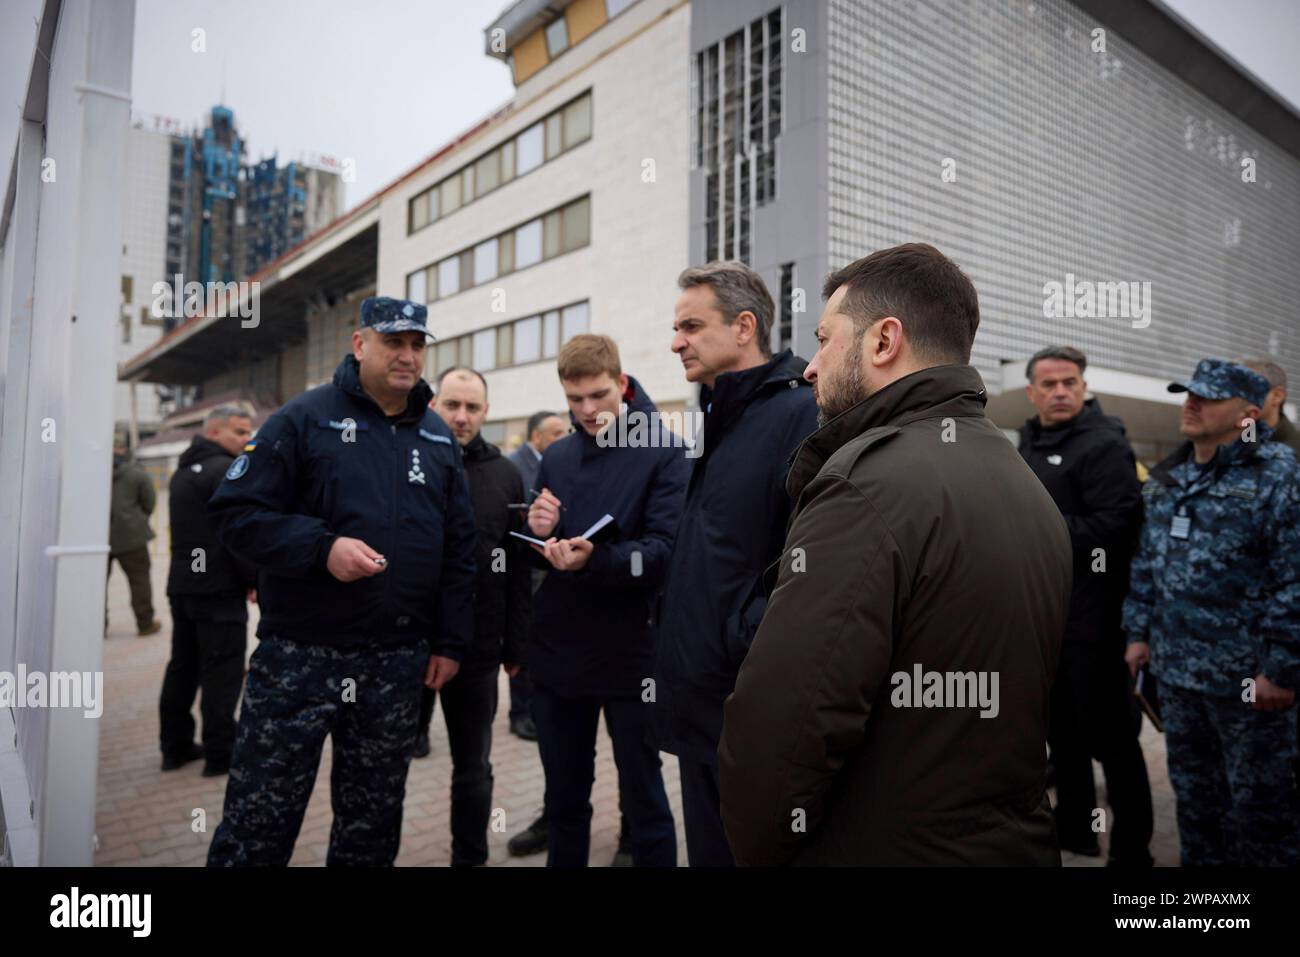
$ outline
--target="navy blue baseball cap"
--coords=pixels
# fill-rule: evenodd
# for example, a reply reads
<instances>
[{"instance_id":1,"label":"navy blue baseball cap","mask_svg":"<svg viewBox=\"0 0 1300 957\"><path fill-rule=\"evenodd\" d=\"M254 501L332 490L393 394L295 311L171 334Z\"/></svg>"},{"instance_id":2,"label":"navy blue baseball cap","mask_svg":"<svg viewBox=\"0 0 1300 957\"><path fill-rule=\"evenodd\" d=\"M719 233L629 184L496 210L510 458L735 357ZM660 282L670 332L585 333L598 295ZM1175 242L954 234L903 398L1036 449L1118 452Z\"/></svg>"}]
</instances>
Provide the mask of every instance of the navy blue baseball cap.
<instances>
[{"instance_id":1,"label":"navy blue baseball cap","mask_svg":"<svg viewBox=\"0 0 1300 957\"><path fill-rule=\"evenodd\" d=\"M362 328L369 328L381 333L393 333L409 331L423 332L429 339L436 341L436 337L427 328L427 309L424 305L411 301L385 297L369 297L362 301L360 308L361 324Z\"/></svg>"},{"instance_id":2,"label":"navy blue baseball cap","mask_svg":"<svg viewBox=\"0 0 1300 957\"><path fill-rule=\"evenodd\" d=\"M1263 407L1270 390L1270 384L1265 377L1243 365L1220 359L1203 359L1197 365L1191 381L1185 383L1173 382L1167 386L1169 392L1189 392L1207 400L1219 400L1231 398L1242 398L1254 405Z\"/></svg>"}]
</instances>

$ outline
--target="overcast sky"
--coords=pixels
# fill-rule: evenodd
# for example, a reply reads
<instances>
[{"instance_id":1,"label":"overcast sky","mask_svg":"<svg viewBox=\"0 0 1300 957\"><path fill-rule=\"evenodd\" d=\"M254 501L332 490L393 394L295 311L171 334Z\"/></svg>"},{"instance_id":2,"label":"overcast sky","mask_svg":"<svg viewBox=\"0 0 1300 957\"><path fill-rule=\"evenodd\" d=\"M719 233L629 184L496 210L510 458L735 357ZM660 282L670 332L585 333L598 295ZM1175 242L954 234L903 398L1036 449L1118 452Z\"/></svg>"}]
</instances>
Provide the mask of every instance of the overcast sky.
<instances>
[{"instance_id":1,"label":"overcast sky","mask_svg":"<svg viewBox=\"0 0 1300 957\"><path fill-rule=\"evenodd\" d=\"M278 151L281 161L324 155L353 162L356 181L346 185L346 202L351 207L421 161L448 140L509 99L513 89L507 65L484 54L483 30L509 2L504 0L137 0L132 91L134 113L151 119L155 113L192 126L202 123L210 106L222 101L233 109L251 161ZM1295 38L1300 35L1300 2L1291 0L1166 0L1166 4L1300 110L1300 60L1295 53ZM0 0L0 91L6 105L0 123L0 192L5 186L16 133L17 109L24 95L41 0ZM194 30L203 29L204 53L195 52Z\"/></svg>"}]
</instances>

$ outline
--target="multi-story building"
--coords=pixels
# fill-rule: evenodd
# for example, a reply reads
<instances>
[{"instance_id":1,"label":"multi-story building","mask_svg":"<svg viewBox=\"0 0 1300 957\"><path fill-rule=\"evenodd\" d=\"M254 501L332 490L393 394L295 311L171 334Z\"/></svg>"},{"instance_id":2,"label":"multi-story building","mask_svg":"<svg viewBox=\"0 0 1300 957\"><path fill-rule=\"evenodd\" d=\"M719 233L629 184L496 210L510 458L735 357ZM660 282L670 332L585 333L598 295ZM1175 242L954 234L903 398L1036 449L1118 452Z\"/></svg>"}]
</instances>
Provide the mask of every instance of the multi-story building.
<instances>
[{"instance_id":1,"label":"multi-story building","mask_svg":"<svg viewBox=\"0 0 1300 957\"><path fill-rule=\"evenodd\" d=\"M336 218L343 202L339 174L293 162L278 167L276 156L250 165L245 160L246 148L229 107L215 106L201 132L181 133L177 122L155 117L151 130L138 120L129 134L130 158L123 197L125 226L122 286L122 335L118 362L137 354L187 318L174 312L170 295L160 302L154 287L158 283L227 283L246 279ZM133 389L126 382L120 384L115 399L115 420L152 432L166 415L195 398L193 386L174 382Z\"/></svg>"},{"instance_id":2,"label":"multi-story building","mask_svg":"<svg viewBox=\"0 0 1300 957\"><path fill-rule=\"evenodd\" d=\"M810 356L826 272L877 249L908 241L932 242L966 269L980 293L983 319L972 358L988 385L990 415L1004 428L1017 426L1030 412L1022 391L1024 359L1046 343L1069 342L1090 354L1089 383L1108 411L1123 416L1142 458L1152 460L1177 440L1177 399L1163 388L1205 356L1270 352L1300 376L1300 345L1283 286L1300 241L1300 115L1156 1L1041 0L955 6L934 0L728 0L517 0L485 29L486 53L507 62L517 87L513 100L363 204L377 232L373 285L379 293L425 300L439 342L428 357L428 378L453 364L477 367L490 384L489 438L509 446L538 407L564 408L552 361L563 341L580 330L610 333L621 345L625 367L670 411L696 400L669 348L676 275L686 264L718 258L744 259L763 275L779 304L772 345ZM272 390L282 402L286 383L326 381L355 316L318 303L300 307L304 369ZM212 360L227 349L187 378L205 394L252 374ZM318 241L336 243L332 226Z\"/></svg>"}]
</instances>

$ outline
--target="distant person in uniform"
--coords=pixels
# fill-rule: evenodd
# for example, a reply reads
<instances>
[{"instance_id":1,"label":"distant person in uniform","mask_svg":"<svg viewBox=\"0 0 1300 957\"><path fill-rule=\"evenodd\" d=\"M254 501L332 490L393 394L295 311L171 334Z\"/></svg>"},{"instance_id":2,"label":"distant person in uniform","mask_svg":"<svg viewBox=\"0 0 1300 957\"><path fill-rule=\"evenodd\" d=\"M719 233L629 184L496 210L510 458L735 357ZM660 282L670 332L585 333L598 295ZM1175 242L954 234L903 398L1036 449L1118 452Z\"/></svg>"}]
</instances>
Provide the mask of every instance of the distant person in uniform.
<instances>
[{"instance_id":1,"label":"distant person in uniform","mask_svg":"<svg viewBox=\"0 0 1300 957\"><path fill-rule=\"evenodd\" d=\"M1262 375L1269 383L1269 391L1259 419L1272 429L1271 441L1280 442L1288 446L1300 459L1300 432L1285 414L1284 406L1288 397L1288 382L1286 372L1276 360L1270 357L1240 359L1239 363Z\"/></svg>"},{"instance_id":2,"label":"distant person in uniform","mask_svg":"<svg viewBox=\"0 0 1300 957\"><path fill-rule=\"evenodd\" d=\"M1186 392L1180 429L1188 441L1153 469L1143 488L1145 518L1122 619L1128 642L1126 658L1133 673L1146 664L1158 679L1170 778L1176 797L1182 865L1293 866L1300 862L1296 782L1293 767L1296 750L1294 707L1300 680L1300 476L1293 451L1269 439L1273 431L1260 418L1270 393L1268 380L1249 368L1217 358L1199 362L1190 381L1170 383L1169 391Z\"/></svg>"},{"instance_id":3,"label":"distant person in uniform","mask_svg":"<svg viewBox=\"0 0 1300 957\"><path fill-rule=\"evenodd\" d=\"M331 803L334 815L327 865L391 865L398 852L406 777L418 727L420 680L437 691L454 678L472 640L476 534L460 447L441 418L428 407L433 393L420 376L428 333L423 304L372 296L361 303L361 325L332 382L298 396L269 418L246 451L231 464L210 505L222 544L258 569L261 643L252 657L221 822L209 851L209 866L288 864L312 789L324 740L332 738Z\"/></svg>"},{"instance_id":4,"label":"distant person in uniform","mask_svg":"<svg viewBox=\"0 0 1300 957\"><path fill-rule=\"evenodd\" d=\"M173 770L199 757L205 757L204 777L227 774L236 733L235 713L243 680L246 650L247 600L256 600L256 572L252 567L237 560L219 543L207 505L227 470L253 436L248 410L236 405L221 405L206 413L202 430L180 456L177 469L170 479L168 503L171 540L171 560L167 588L173 623L171 657L165 673L159 705L162 770ZM195 723L191 714L195 693L201 689L202 748L193 742Z\"/></svg>"},{"instance_id":5,"label":"distant person in uniform","mask_svg":"<svg viewBox=\"0 0 1300 957\"><path fill-rule=\"evenodd\" d=\"M156 493L152 481L131 455L125 436L116 436L114 441L109 538L109 555L106 574L110 577L114 559L127 577L138 636L143 637L157 633L161 628L161 622L156 619L152 598L151 567L148 545L155 535L150 525L150 517L156 505ZM108 625L106 604L105 629Z\"/></svg>"},{"instance_id":6,"label":"distant person in uniform","mask_svg":"<svg viewBox=\"0 0 1300 957\"><path fill-rule=\"evenodd\" d=\"M1153 811L1148 775L1138 736L1141 725L1125 659L1125 642L1120 619L1129 579L1129 567L1142 517L1141 497L1135 458L1120 420L1104 414L1097 398L1087 398L1086 356L1071 346L1051 346L1037 352L1026 364L1026 395L1037 411L1020 430L1019 452L1057 504L1070 531L1074 557L1072 595L1061 660L1052 694L1049 739L1055 767L1057 832L1061 848L1090 857L1101 853L1095 828L1097 799L1092 760L1101 762L1114 819L1108 850L1111 865L1145 867L1154 863L1148 849L1153 830Z\"/></svg>"}]
</instances>

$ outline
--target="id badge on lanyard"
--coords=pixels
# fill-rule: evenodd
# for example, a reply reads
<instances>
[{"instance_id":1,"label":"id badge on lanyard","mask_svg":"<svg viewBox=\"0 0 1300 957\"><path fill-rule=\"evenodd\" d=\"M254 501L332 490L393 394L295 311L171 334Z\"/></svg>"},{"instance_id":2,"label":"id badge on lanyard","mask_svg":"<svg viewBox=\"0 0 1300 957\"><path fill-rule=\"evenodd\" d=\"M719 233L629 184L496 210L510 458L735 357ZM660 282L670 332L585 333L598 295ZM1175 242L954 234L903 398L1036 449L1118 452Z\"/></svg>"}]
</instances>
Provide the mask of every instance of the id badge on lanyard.
<instances>
[{"instance_id":1,"label":"id badge on lanyard","mask_svg":"<svg viewBox=\"0 0 1300 957\"><path fill-rule=\"evenodd\" d=\"M1170 529L1170 536L1175 539L1188 539L1190 534L1191 519L1187 512L1186 506L1181 506L1173 517Z\"/></svg>"}]
</instances>

